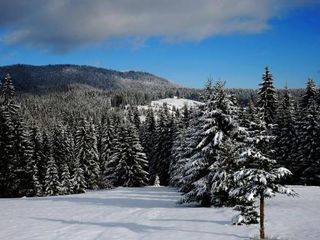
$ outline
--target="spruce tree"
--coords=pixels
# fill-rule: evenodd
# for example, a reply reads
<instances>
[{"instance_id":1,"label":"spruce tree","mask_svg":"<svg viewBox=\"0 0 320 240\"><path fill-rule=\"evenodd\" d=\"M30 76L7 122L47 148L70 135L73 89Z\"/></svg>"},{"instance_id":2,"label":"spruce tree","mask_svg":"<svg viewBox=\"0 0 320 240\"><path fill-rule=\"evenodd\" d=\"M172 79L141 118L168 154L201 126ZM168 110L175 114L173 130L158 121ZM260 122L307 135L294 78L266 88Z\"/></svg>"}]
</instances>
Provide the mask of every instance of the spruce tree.
<instances>
[{"instance_id":1,"label":"spruce tree","mask_svg":"<svg viewBox=\"0 0 320 240\"><path fill-rule=\"evenodd\" d=\"M101 175L100 184L99 184L101 188L107 188L111 187L107 179L107 175L110 174L106 171L106 167L109 162L110 162L111 158L111 156L114 150L114 146L113 146L115 135L115 131L112 119L108 118L106 118L102 126L101 140L100 161L100 167Z\"/></svg>"},{"instance_id":2,"label":"spruce tree","mask_svg":"<svg viewBox=\"0 0 320 240\"><path fill-rule=\"evenodd\" d=\"M216 205L216 206L227 205L229 201L228 190L231 186L232 182L233 160L235 157L231 156L236 147L236 139L237 125L233 117L235 109L233 103L223 88L224 83L218 81L209 95L208 93L209 98L203 110L203 115L201 121L202 125L197 134L201 141L196 145L197 150L190 159L189 165L191 169L186 171L185 185L182 190L186 193L180 202L198 202L205 206Z\"/></svg>"},{"instance_id":3,"label":"spruce tree","mask_svg":"<svg viewBox=\"0 0 320 240\"><path fill-rule=\"evenodd\" d=\"M63 195L69 194L72 193L72 182L71 180L69 168L67 163L64 163L61 168L62 173L61 171L60 186L60 194Z\"/></svg>"},{"instance_id":4,"label":"spruce tree","mask_svg":"<svg viewBox=\"0 0 320 240\"><path fill-rule=\"evenodd\" d=\"M51 156L49 159L47 167L46 176L45 175L44 191L45 195L49 196L53 196L61 194L60 193L60 185L58 171L57 166L53 157Z\"/></svg>"},{"instance_id":5,"label":"spruce tree","mask_svg":"<svg viewBox=\"0 0 320 240\"><path fill-rule=\"evenodd\" d=\"M149 167L150 179L151 185L154 181L154 180L156 173L156 165L155 154L156 134L156 123L155 119L154 112L151 106L149 106L146 114L146 118L144 123L142 127L141 142L142 145L147 158L148 163Z\"/></svg>"},{"instance_id":6,"label":"spruce tree","mask_svg":"<svg viewBox=\"0 0 320 240\"><path fill-rule=\"evenodd\" d=\"M127 121L123 126L121 126L117 141L117 145L115 147L115 151L111 158L111 160L107 166L107 170L111 174L108 176L111 183L115 186L138 187L147 185L148 181L147 164L146 157L139 140L137 130L131 122Z\"/></svg>"},{"instance_id":7,"label":"spruce tree","mask_svg":"<svg viewBox=\"0 0 320 240\"><path fill-rule=\"evenodd\" d=\"M21 117L16 119L15 123L14 146L16 163L14 164L14 168L16 179L17 186L16 193L17 196L32 196L36 194L35 191L37 187L35 185L34 179L37 180L39 176L36 176L37 172L36 161L32 158L33 152L33 147L31 143L30 133L23 122Z\"/></svg>"},{"instance_id":8,"label":"spruce tree","mask_svg":"<svg viewBox=\"0 0 320 240\"><path fill-rule=\"evenodd\" d=\"M305 93L302 98L301 105L303 109L308 109L311 104L315 101L317 101L317 97L318 97L317 91L313 80L309 78L307 82L307 84L306 88Z\"/></svg>"},{"instance_id":9,"label":"spruce tree","mask_svg":"<svg viewBox=\"0 0 320 240\"><path fill-rule=\"evenodd\" d=\"M259 198L260 238L265 240L264 217L264 212L265 198L272 198L276 193L280 193L294 196L295 194L293 191L280 184L279 180L291 174L289 170L283 167L277 167L276 161L270 158L263 150L267 148L264 145L270 144L270 139L275 138L270 134L270 130L264 120L264 114L255 122L253 122L249 131L249 137L244 148L237 161L237 163L241 166L241 170L236 171L234 174L234 181L236 184L231 192L232 195L242 200L246 200L246 202L253 202ZM247 223L248 219L246 215L248 212L254 213L252 208L254 205L249 206L249 209L246 205L242 205L242 207L235 208L242 211L236 223Z\"/></svg>"},{"instance_id":10,"label":"spruce tree","mask_svg":"<svg viewBox=\"0 0 320 240\"><path fill-rule=\"evenodd\" d=\"M184 128L188 128L189 127L190 115L190 110L188 109L188 105L186 104L184 104L182 111L182 123Z\"/></svg>"},{"instance_id":11,"label":"spruce tree","mask_svg":"<svg viewBox=\"0 0 320 240\"><path fill-rule=\"evenodd\" d=\"M18 115L18 111L19 107L16 105L14 97L15 96L15 92L10 75L7 75L2 86L0 93L1 93L0 97L0 197L11 197L16 195L19 187L18 184L18 180L16 174L16 167L19 163L19 158L18 160L15 147L16 145L16 136L15 132L17 119Z\"/></svg>"},{"instance_id":12,"label":"spruce tree","mask_svg":"<svg viewBox=\"0 0 320 240\"><path fill-rule=\"evenodd\" d=\"M44 158L42 152L42 137L40 132L38 128L36 127L35 127L31 129L30 138L33 150L32 154L32 158L36 165L37 173L37 175L39 183L42 183L44 178L45 168ZM42 170L43 174L39 172L41 172Z\"/></svg>"},{"instance_id":13,"label":"spruce tree","mask_svg":"<svg viewBox=\"0 0 320 240\"><path fill-rule=\"evenodd\" d=\"M12 76L11 78L10 74L7 74L5 77L4 82L2 88L2 96L4 105L9 105L13 100L15 96L15 89L13 85Z\"/></svg>"},{"instance_id":14,"label":"spruce tree","mask_svg":"<svg viewBox=\"0 0 320 240\"><path fill-rule=\"evenodd\" d=\"M164 104L160 111L159 116L159 120L157 124L156 134L157 134L155 151L154 162L151 162L151 167L150 165L151 170L150 172L151 176L151 180L153 183L155 175L158 175L160 180L161 185L167 186L170 180L169 171L172 154L172 146L174 141L175 135L175 131L174 120L173 116L169 112L169 110L166 104Z\"/></svg>"},{"instance_id":15,"label":"spruce tree","mask_svg":"<svg viewBox=\"0 0 320 240\"><path fill-rule=\"evenodd\" d=\"M275 119L275 115L277 106L277 102L276 93L273 84L273 77L268 67L266 67L262 79L262 83L260 84L260 88L258 92L258 96L259 96L257 104L260 109L262 113L263 120L268 124L270 124L274 123Z\"/></svg>"},{"instance_id":16,"label":"spruce tree","mask_svg":"<svg viewBox=\"0 0 320 240\"><path fill-rule=\"evenodd\" d=\"M287 168L293 172L292 166L294 165L292 159L293 149L292 147L296 138L297 138L295 126L295 121L293 111L293 106L290 94L286 86L284 93L283 98L279 105L276 131L276 140L274 146L276 152L277 162L279 166L283 166Z\"/></svg>"},{"instance_id":17,"label":"spruce tree","mask_svg":"<svg viewBox=\"0 0 320 240\"><path fill-rule=\"evenodd\" d=\"M39 180L42 185L45 185L45 178L47 170L47 166L49 161L52 157L52 149L51 140L47 133L44 130L42 133L42 138L41 157L41 162L38 162L37 169L38 167L38 172Z\"/></svg>"},{"instance_id":18,"label":"spruce tree","mask_svg":"<svg viewBox=\"0 0 320 240\"><path fill-rule=\"evenodd\" d=\"M53 158L54 158L58 168L60 174L62 171L63 166L66 162L70 167L72 160L72 152L71 145L69 142L70 140L68 136L67 129L61 125L57 125L54 129L53 131L52 138L52 152Z\"/></svg>"},{"instance_id":19,"label":"spruce tree","mask_svg":"<svg viewBox=\"0 0 320 240\"><path fill-rule=\"evenodd\" d=\"M77 154L77 159L79 159L81 167L84 169L84 174L88 189L97 189L100 177L100 170L98 161L97 144L96 136L95 130L93 124L89 124L86 120L82 120L75 134L75 146Z\"/></svg>"},{"instance_id":20,"label":"spruce tree","mask_svg":"<svg viewBox=\"0 0 320 240\"><path fill-rule=\"evenodd\" d=\"M78 160L76 160L75 165L74 173L72 179L72 192L76 194L81 193L85 193L86 191L87 185L85 180L84 173L83 169L82 169Z\"/></svg>"},{"instance_id":21,"label":"spruce tree","mask_svg":"<svg viewBox=\"0 0 320 240\"><path fill-rule=\"evenodd\" d=\"M297 150L296 164L299 168L298 172L295 173L300 177L300 182L304 184L311 185L320 185L320 125L319 108L314 100L313 103L309 106L308 110L304 111L304 116L301 123L301 135L299 135L299 146Z\"/></svg>"}]
</instances>

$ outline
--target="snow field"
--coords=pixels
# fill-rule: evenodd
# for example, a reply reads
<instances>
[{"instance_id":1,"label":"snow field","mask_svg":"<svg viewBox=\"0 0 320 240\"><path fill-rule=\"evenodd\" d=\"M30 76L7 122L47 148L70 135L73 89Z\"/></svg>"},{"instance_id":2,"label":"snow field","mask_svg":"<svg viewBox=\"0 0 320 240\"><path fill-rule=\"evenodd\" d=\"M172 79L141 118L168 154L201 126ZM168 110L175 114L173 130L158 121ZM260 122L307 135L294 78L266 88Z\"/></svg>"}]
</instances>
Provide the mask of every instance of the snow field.
<instances>
[{"instance_id":1,"label":"snow field","mask_svg":"<svg viewBox=\"0 0 320 240\"><path fill-rule=\"evenodd\" d=\"M232 226L230 221L235 212L229 208L213 208L183 207L175 204L180 195L175 189L164 187L145 187L143 188L119 188L111 190L89 192L85 194L52 197L9 199L0 199L1 214L0 219L0 239L21 240L94 240L109 240L122 239L133 240L137 239L146 240L199 240L212 239L216 240L247 239L258 234L258 225L244 226ZM320 187L311 187L293 186L294 190L298 192L300 196L294 199L284 196L279 196L266 202L266 233L279 239L316 240L320 239L320 203Z\"/></svg>"}]
</instances>

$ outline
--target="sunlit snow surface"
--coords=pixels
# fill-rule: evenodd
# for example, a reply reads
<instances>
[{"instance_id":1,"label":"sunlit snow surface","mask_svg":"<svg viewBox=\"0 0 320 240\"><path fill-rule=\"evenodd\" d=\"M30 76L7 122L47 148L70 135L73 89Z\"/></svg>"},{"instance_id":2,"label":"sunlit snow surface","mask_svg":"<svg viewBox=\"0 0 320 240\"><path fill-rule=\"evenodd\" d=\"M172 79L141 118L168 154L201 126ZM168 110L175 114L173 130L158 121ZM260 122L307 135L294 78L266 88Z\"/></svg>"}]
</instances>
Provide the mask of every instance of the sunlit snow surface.
<instances>
[{"instance_id":1,"label":"sunlit snow surface","mask_svg":"<svg viewBox=\"0 0 320 240\"><path fill-rule=\"evenodd\" d=\"M175 204L180 195L174 189L163 187L146 187L144 188L119 188L112 190L90 192L79 195L36 198L6 199L0 199L0 239L7 240L23 239L34 240L55 240L66 239L83 240L104 239L109 240L118 239L129 240L133 239L186 240L203 240L208 239L212 240L245 239L258 234L258 226L231 226L230 221L235 212L228 208L208 208L182 207ZM266 228L267 234L282 239L320 239L320 187L293 187L301 196L294 199L280 195L273 200L267 200L266 213Z\"/></svg>"}]
</instances>

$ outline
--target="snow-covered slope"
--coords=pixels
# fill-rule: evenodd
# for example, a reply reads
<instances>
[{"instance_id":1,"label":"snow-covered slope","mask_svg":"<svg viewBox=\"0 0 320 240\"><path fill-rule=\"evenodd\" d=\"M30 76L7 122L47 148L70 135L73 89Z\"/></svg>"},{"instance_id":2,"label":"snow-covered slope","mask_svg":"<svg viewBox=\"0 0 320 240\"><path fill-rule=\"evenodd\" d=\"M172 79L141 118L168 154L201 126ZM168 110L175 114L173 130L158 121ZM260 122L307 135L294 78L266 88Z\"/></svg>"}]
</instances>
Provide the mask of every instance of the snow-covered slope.
<instances>
[{"instance_id":1,"label":"snow-covered slope","mask_svg":"<svg viewBox=\"0 0 320 240\"><path fill-rule=\"evenodd\" d=\"M235 212L228 208L197 208L176 206L175 202L179 198L179 194L173 189L164 187L146 187L144 188L119 188L111 190L91 192L80 195L64 196L41 198L0 199L0 239L9 240L66 240L70 239L79 240L109 240L122 239L129 240L140 239L151 240L155 239L164 240L199 240L211 240L248 239L258 233L258 226L230 226L230 220ZM293 199L283 196L279 196L272 200L267 201L266 212L266 230L269 235L280 237L280 239L303 239L316 240L320 239L320 210L319 206L320 192L320 187L293 187L301 196Z\"/></svg>"},{"instance_id":2,"label":"snow-covered slope","mask_svg":"<svg viewBox=\"0 0 320 240\"><path fill-rule=\"evenodd\" d=\"M194 108L198 106L203 104L203 103L196 101L188 99L180 98L164 98L166 99L155 100L157 101L152 101L151 104L150 104L153 109L153 110L157 111L158 110L162 107L165 102L171 111L173 108L180 109L182 109L186 104L188 107L189 108ZM142 109L146 109L149 107L147 106L140 106L137 108Z\"/></svg>"},{"instance_id":3,"label":"snow-covered slope","mask_svg":"<svg viewBox=\"0 0 320 240\"><path fill-rule=\"evenodd\" d=\"M171 109L174 107L179 109L183 108L184 105L186 105L190 108L194 108L195 107L204 104L202 103L197 101L181 98L164 98L166 99L161 99L156 101L152 101L150 105L156 108L162 107L165 102L168 106L170 110Z\"/></svg>"}]
</instances>

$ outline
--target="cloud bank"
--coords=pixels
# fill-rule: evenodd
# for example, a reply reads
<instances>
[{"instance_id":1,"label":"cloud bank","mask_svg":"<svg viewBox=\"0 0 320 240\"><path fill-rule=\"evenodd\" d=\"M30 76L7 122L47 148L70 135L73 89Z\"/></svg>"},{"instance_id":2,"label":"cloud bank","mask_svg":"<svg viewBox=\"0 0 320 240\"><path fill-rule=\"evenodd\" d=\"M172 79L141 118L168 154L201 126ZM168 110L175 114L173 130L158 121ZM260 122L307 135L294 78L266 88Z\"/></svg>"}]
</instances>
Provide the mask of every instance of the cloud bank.
<instances>
[{"instance_id":1,"label":"cloud bank","mask_svg":"<svg viewBox=\"0 0 320 240\"><path fill-rule=\"evenodd\" d=\"M24 44L32 47L49 49L55 51L67 51L82 46L103 42L114 38L125 37L140 38L159 37L166 40L174 41L179 40L198 41L211 36L239 33L257 33L268 29L270 20L294 8L315 2L314 0L53 0L30 0L26 1L16 0L0 0L0 28L5 30L3 41L7 44Z\"/></svg>"}]
</instances>

